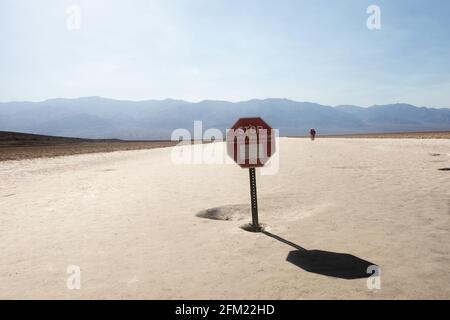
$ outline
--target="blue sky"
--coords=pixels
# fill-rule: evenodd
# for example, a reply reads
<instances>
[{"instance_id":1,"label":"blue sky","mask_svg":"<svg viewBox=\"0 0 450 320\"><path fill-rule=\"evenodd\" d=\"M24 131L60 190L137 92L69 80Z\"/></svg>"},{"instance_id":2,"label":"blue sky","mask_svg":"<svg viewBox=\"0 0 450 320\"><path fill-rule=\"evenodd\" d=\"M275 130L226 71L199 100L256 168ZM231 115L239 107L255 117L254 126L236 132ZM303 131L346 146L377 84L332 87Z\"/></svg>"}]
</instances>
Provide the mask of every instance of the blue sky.
<instances>
[{"instance_id":1,"label":"blue sky","mask_svg":"<svg viewBox=\"0 0 450 320\"><path fill-rule=\"evenodd\" d=\"M135 0L39 0L0 0L0 101L37 101L59 97L101 96L120 99L136 100L174 98L195 101L210 99L237 101L258 98L276 97L315 102L329 105L350 104L365 106L390 103L405 102L421 106L450 107L450 1L424 0L369 1L361 0L326 1L322 0ZM381 10L381 30L369 30L366 25L368 5L377 4ZM68 29L66 8L76 4L81 10L80 30Z\"/></svg>"}]
</instances>

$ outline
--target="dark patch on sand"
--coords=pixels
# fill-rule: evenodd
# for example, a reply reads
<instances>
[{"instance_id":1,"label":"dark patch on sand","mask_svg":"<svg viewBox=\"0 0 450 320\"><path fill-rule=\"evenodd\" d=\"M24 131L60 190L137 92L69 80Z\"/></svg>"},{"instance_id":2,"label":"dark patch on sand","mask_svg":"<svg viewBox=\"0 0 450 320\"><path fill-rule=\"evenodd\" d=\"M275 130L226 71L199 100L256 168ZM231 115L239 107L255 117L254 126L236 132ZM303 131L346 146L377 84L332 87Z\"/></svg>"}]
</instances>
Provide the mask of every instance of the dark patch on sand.
<instances>
[{"instance_id":1,"label":"dark patch on sand","mask_svg":"<svg viewBox=\"0 0 450 320\"><path fill-rule=\"evenodd\" d=\"M3 198L14 196L16 194L12 193L14 194L8 194L3 196Z\"/></svg>"},{"instance_id":2,"label":"dark patch on sand","mask_svg":"<svg viewBox=\"0 0 450 320\"><path fill-rule=\"evenodd\" d=\"M249 205L228 205L224 206L206 209L201 211L196 214L197 217L214 220L229 221L239 221L244 219L248 219L249 215L249 209L250 211Z\"/></svg>"},{"instance_id":3,"label":"dark patch on sand","mask_svg":"<svg viewBox=\"0 0 450 320\"><path fill-rule=\"evenodd\" d=\"M249 223L242 226L240 227L245 231L255 233L264 232L267 227L267 226L263 224L259 224L259 226L256 226L251 223Z\"/></svg>"}]
</instances>

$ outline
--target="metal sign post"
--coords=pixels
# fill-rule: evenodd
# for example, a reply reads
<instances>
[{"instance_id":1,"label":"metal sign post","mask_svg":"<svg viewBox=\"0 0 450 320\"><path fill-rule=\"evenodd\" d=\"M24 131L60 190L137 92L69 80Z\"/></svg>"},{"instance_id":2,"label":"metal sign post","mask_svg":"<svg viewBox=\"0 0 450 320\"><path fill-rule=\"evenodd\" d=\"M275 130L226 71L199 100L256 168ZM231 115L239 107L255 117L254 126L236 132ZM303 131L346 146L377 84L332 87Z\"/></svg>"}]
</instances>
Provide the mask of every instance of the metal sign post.
<instances>
[{"instance_id":1,"label":"metal sign post","mask_svg":"<svg viewBox=\"0 0 450 320\"><path fill-rule=\"evenodd\" d=\"M249 168L250 188L251 203L252 219L252 224L254 229L257 230L261 229L260 224L259 226L258 211L257 197L256 178L256 172L255 168Z\"/></svg>"}]
</instances>

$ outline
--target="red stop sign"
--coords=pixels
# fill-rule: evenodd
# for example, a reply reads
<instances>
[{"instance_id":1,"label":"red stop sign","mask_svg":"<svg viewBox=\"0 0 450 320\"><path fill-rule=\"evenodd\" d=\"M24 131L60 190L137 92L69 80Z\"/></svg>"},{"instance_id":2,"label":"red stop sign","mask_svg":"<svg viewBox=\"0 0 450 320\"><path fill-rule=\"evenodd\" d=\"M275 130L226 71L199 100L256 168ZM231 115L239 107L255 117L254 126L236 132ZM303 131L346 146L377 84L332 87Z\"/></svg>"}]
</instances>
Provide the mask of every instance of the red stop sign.
<instances>
[{"instance_id":1,"label":"red stop sign","mask_svg":"<svg viewBox=\"0 0 450 320\"><path fill-rule=\"evenodd\" d=\"M275 132L262 118L257 117L255 118L241 118L231 127L233 128L227 130L227 153L237 164L243 168L249 168L262 167L267 163L269 159L275 152Z\"/></svg>"}]
</instances>

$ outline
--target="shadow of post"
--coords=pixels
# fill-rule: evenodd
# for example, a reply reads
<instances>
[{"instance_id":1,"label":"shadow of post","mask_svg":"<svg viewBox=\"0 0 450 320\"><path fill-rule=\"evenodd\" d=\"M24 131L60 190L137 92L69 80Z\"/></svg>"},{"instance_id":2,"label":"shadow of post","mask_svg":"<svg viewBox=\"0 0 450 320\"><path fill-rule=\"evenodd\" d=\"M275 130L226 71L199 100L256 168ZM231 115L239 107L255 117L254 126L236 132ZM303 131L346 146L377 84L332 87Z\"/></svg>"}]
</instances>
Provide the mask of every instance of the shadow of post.
<instances>
[{"instance_id":1,"label":"shadow of post","mask_svg":"<svg viewBox=\"0 0 450 320\"><path fill-rule=\"evenodd\" d=\"M371 276L373 272L369 272L369 267L377 266L375 264L357 257L350 254L331 252L319 250L308 250L294 243L264 230L262 233L270 237L288 245L296 249L296 250L289 252L286 260L308 272L314 273L337 278L350 279L367 278Z\"/></svg>"}]
</instances>

